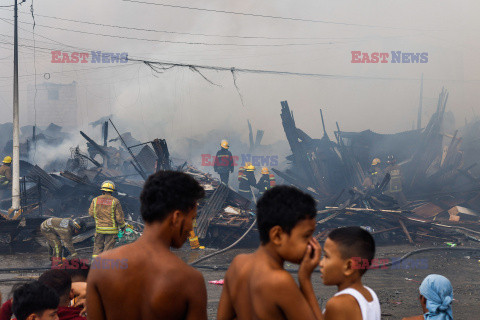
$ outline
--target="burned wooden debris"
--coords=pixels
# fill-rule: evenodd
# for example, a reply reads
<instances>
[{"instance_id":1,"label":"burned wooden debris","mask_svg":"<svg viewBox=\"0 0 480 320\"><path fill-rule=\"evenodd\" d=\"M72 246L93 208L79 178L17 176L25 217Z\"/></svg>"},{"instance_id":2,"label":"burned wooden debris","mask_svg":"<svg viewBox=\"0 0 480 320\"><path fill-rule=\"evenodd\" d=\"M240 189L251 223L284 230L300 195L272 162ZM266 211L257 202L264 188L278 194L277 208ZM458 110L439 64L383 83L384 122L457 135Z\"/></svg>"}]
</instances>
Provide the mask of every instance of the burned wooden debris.
<instances>
[{"instance_id":1,"label":"burned wooden debris","mask_svg":"<svg viewBox=\"0 0 480 320\"><path fill-rule=\"evenodd\" d=\"M184 171L188 174L192 175L202 186L206 192L206 196L199 206L196 233L202 244L207 246L222 247L230 244L241 236L249 227L254 219L255 215L251 209L251 202L241 196L233 190L212 177L191 166L187 166ZM246 239L244 242L248 242L258 237L254 236Z\"/></svg>"},{"instance_id":2,"label":"burned wooden debris","mask_svg":"<svg viewBox=\"0 0 480 320\"><path fill-rule=\"evenodd\" d=\"M406 241L414 243L427 239L458 241L467 239L480 241L480 180L474 172L480 152L480 140L471 137L480 132L480 121L476 120L464 128L453 132L446 129L445 120L448 92L443 88L438 98L437 109L425 128L394 134L379 134L369 130L361 132L346 132L341 130L337 121L336 141L330 141L323 123L323 114L320 110L324 133L322 139L314 139L297 126L287 101L281 101L281 120L292 154L287 159L291 161L291 167L283 171L273 170L285 181L302 189L315 197L321 210L319 216L319 238L325 237L330 228L347 225L362 225L380 238L389 241ZM374 159L382 163L373 165ZM465 145L461 144L464 139L469 142ZM388 167L384 164L388 158Z\"/></svg>"}]
</instances>

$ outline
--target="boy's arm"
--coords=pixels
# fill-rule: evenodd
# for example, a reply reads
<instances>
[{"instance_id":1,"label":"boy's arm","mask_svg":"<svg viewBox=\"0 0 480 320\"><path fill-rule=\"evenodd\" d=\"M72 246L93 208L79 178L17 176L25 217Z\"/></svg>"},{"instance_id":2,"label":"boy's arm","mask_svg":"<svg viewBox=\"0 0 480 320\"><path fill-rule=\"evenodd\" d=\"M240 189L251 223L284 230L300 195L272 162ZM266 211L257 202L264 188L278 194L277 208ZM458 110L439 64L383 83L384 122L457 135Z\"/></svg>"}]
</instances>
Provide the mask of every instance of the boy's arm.
<instances>
[{"instance_id":1,"label":"boy's arm","mask_svg":"<svg viewBox=\"0 0 480 320\"><path fill-rule=\"evenodd\" d=\"M325 320L362 320L361 310L355 298L350 295L344 294L346 295L334 296L328 301L326 305L324 317Z\"/></svg>"},{"instance_id":2,"label":"boy's arm","mask_svg":"<svg viewBox=\"0 0 480 320\"><path fill-rule=\"evenodd\" d=\"M235 310L234 310L233 306L229 292L228 285L227 275L226 273L221 295L217 312L217 320L231 320L236 318Z\"/></svg>"},{"instance_id":3,"label":"boy's arm","mask_svg":"<svg viewBox=\"0 0 480 320\"><path fill-rule=\"evenodd\" d=\"M321 255L321 246L315 238L312 238L309 242L307 249L299 269L298 276L301 291L312 309L317 319L323 319L323 316L314 291L311 281L311 275L314 270L318 267Z\"/></svg>"},{"instance_id":4,"label":"boy's arm","mask_svg":"<svg viewBox=\"0 0 480 320\"><path fill-rule=\"evenodd\" d=\"M207 294L204 279L201 273L196 270L193 270L193 274L185 279L187 280L184 284L185 288L189 288L188 293L188 307L186 317L185 319L190 320L207 320Z\"/></svg>"},{"instance_id":5,"label":"boy's arm","mask_svg":"<svg viewBox=\"0 0 480 320\"><path fill-rule=\"evenodd\" d=\"M282 271L281 275L276 277L275 282L276 284L267 290L271 290L271 292L274 302L282 311L287 319L310 320L319 319L315 315L311 307L300 290L295 281L289 273L285 271Z\"/></svg>"}]
</instances>

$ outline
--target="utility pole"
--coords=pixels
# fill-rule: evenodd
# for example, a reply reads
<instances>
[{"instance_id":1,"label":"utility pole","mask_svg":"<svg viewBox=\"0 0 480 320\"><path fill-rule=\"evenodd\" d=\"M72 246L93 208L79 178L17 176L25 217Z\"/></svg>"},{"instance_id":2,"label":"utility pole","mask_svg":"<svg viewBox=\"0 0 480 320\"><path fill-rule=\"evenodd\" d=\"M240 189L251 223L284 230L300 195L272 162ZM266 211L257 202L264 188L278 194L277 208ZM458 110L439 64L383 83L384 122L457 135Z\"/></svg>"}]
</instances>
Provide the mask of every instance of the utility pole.
<instances>
[{"instance_id":1,"label":"utility pole","mask_svg":"<svg viewBox=\"0 0 480 320\"><path fill-rule=\"evenodd\" d=\"M15 1L14 10L14 77L13 100L13 151L12 156L13 160L12 171L12 209L16 210L20 209L20 198L19 165L19 103L18 80L18 42L17 19L18 11L17 4L17 0L13 0Z\"/></svg>"},{"instance_id":2,"label":"utility pole","mask_svg":"<svg viewBox=\"0 0 480 320\"><path fill-rule=\"evenodd\" d=\"M419 105L417 121L417 130L420 130L421 128L422 109L423 95L423 72L421 76L421 81L420 94Z\"/></svg>"}]
</instances>

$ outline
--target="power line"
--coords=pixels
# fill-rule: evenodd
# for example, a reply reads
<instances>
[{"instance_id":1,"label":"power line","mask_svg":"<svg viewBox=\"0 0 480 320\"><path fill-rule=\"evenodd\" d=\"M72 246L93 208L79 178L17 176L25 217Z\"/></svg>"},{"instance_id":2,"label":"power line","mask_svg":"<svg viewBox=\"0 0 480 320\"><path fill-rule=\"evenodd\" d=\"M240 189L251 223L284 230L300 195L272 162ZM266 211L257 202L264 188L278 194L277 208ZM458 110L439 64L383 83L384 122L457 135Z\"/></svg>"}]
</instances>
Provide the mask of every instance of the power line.
<instances>
[{"instance_id":1,"label":"power line","mask_svg":"<svg viewBox=\"0 0 480 320\"><path fill-rule=\"evenodd\" d=\"M273 70L225 67L173 62L163 61L154 61L141 58L139 59L129 57L127 62L140 62L145 64L151 68L156 72L163 71L176 67L184 67L192 70L199 69L221 71L261 74L281 75L290 76L319 77L317 78L364 80L387 80L410 81L419 81L418 78L379 77L375 77L354 75L330 74L310 73L293 72ZM81 69L58 72L50 72L53 73L58 73L88 70L93 69L109 68L114 67L127 66L128 64L115 65L100 67ZM445 81L476 82L480 81L479 79L466 80L444 79L426 79L424 80ZM33 46L23 45L18 46L33 48ZM24 75L19 77L34 76L33 75ZM7 42L0 42L0 43L9 44L14 44ZM10 76L0 77L1 78L12 78ZM40 48L42 49L53 50L49 48Z\"/></svg>"},{"instance_id":2,"label":"power line","mask_svg":"<svg viewBox=\"0 0 480 320\"><path fill-rule=\"evenodd\" d=\"M69 47L75 49L86 50L86 49L73 46L68 45L50 38L40 35L36 34L39 36L43 38L51 41L62 45L66 47ZM13 21L9 19L0 18L0 20L11 25L14 25L8 21ZM19 27L18 28L20 29L30 33L34 33L32 31ZM25 23L27 24L34 25L30 23L29 23ZM87 50L88 52L88 49Z\"/></svg>"},{"instance_id":3,"label":"power line","mask_svg":"<svg viewBox=\"0 0 480 320\"><path fill-rule=\"evenodd\" d=\"M257 36L247 36L233 35L211 34L199 33L183 32L166 30L152 29L124 26L119 25L105 24L88 21L63 18L52 16L36 14L37 17L40 17L58 20L98 26L114 28L131 30L151 32L160 33L170 34L187 35L193 36L216 37L227 38L250 39L279 40L308 40L331 39L355 39L352 37L342 38L328 37L324 38L320 37L279 37ZM27 13L19 12L25 14Z\"/></svg>"},{"instance_id":4,"label":"power line","mask_svg":"<svg viewBox=\"0 0 480 320\"><path fill-rule=\"evenodd\" d=\"M249 16L263 18L275 19L295 21L315 23L331 24L338 25L373 28L398 29L406 30L427 31L432 31L430 30L425 30L410 28L394 27L388 26L374 25L358 24L342 22L331 21L325 20L320 20L300 18L280 16L267 15L250 13L230 11L204 8L192 7L176 5L160 3L156 3L136 0L121 0L127 2L150 5L190 10L229 14L245 16Z\"/></svg>"},{"instance_id":5,"label":"power line","mask_svg":"<svg viewBox=\"0 0 480 320\"><path fill-rule=\"evenodd\" d=\"M273 47L296 46L303 46L322 45L326 45L338 43L332 41L328 42L306 43L293 43L271 44L249 44L227 43L215 43L199 42L183 41L163 40L143 38L133 37L91 32L80 30L69 29L60 27L56 27L44 25L36 24L37 27L40 27L65 31L107 37L124 39L133 40L153 42L164 43L184 44L191 45L221 46L248 47ZM24 24L31 24L31 23L19 21ZM4 19L0 18L0 20L7 20L9 19Z\"/></svg>"},{"instance_id":6,"label":"power line","mask_svg":"<svg viewBox=\"0 0 480 320\"><path fill-rule=\"evenodd\" d=\"M4 5L0 6L0 8L14 7L16 5L14 4L12 5L8 5L2 6ZM23 0L19 3L17 4L20 5L24 3L25 2L27 1L25 0Z\"/></svg>"},{"instance_id":7,"label":"power line","mask_svg":"<svg viewBox=\"0 0 480 320\"><path fill-rule=\"evenodd\" d=\"M167 62L130 59L132 61L142 62L151 68L155 71L169 69L173 67L185 67L198 73L198 69L221 71L227 71L233 74L237 72L259 74L281 75L290 76L298 76L311 77L335 79L346 79L369 80L388 80L411 81L419 81L419 78L409 78L387 77L377 77L353 75L331 74L309 73L294 72L273 70L240 68L202 65L182 63ZM429 80L450 81L450 80L440 79L427 79ZM463 80L462 82L475 82L480 80L471 80L467 81ZM451 80L454 81L459 81L457 80Z\"/></svg>"}]
</instances>

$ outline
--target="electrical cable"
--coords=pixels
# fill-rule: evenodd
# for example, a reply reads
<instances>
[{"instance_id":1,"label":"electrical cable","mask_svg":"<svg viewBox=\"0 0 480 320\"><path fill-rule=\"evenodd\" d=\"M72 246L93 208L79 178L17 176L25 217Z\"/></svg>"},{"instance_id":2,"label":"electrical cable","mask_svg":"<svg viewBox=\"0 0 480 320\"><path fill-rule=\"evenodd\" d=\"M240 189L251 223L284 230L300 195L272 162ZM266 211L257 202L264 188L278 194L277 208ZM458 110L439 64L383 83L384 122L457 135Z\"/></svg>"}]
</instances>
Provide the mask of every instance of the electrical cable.
<instances>
[{"instance_id":1,"label":"electrical cable","mask_svg":"<svg viewBox=\"0 0 480 320\"><path fill-rule=\"evenodd\" d=\"M361 27L373 28L396 29L411 30L420 31L432 31L430 30L426 30L411 28L394 27L388 26L373 25L359 24L343 22L339 22L323 20L318 20L301 18L278 16L257 14L251 13L230 11L204 8L192 7L176 5L160 3L156 3L143 1L133 0L123 0L121 1L142 4L159 6L182 9L220 13L236 15L264 18L285 20L305 22L318 23L330 24L339 25Z\"/></svg>"},{"instance_id":2,"label":"electrical cable","mask_svg":"<svg viewBox=\"0 0 480 320\"><path fill-rule=\"evenodd\" d=\"M127 26L108 24L98 23L90 21L71 19L57 17L53 16L43 15L37 14L38 17L40 17L58 20L98 26L114 28L132 30L141 31L170 34L187 35L193 36L216 37L227 38L250 39L275 40L308 40L331 39L357 39L352 37L345 38L325 37L327 38L317 37L279 37L257 36L246 36L232 35L212 34L198 33L182 32L166 30L150 29ZM24 14L23 11L19 13Z\"/></svg>"},{"instance_id":3,"label":"electrical cable","mask_svg":"<svg viewBox=\"0 0 480 320\"><path fill-rule=\"evenodd\" d=\"M15 4L11 5L7 5L3 6L4 5L0 6L0 8L4 8L13 7L15 6ZM16 5L19 5L20 5L24 3L25 1L26 3L26 0L22 0L21 2Z\"/></svg>"},{"instance_id":4,"label":"electrical cable","mask_svg":"<svg viewBox=\"0 0 480 320\"><path fill-rule=\"evenodd\" d=\"M40 27L52 29L79 33L107 37L123 39L143 41L163 43L182 44L194 45L217 46L249 47L273 47L296 46L301 46L324 45L329 45L337 43L332 41L326 42L302 43L292 43L270 44L251 44L229 43L215 43L203 42L183 41L165 40L142 38L125 36L108 34L102 33L92 32L81 30L68 29L66 28L49 26L45 25L37 24L38 27ZM28 24L30 23L19 21L24 24Z\"/></svg>"}]
</instances>

